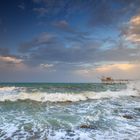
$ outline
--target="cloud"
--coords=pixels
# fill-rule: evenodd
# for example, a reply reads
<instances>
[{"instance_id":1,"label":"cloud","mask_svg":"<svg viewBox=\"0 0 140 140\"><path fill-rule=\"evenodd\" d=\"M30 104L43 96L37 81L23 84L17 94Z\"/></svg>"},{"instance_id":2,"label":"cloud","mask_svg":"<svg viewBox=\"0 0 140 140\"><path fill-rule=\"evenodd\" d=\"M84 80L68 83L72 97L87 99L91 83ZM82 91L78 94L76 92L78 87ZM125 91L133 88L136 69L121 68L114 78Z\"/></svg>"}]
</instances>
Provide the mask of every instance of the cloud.
<instances>
[{"instance_id":1,"label":"cloud","mask_svg":"<svg viewBox=\"0 0 140 140\"><path fill-rule=\"evenodd\" d=\"M134 43L138 43L139 45L140 41L140 15L135 15L137 16L133 16L130 20L128 24L126 26L122 31L122 34L125 39Z\"/></svg>"},{"instance_id":2,"label":"cloud","mask_svg":"<svg viewBox=\"0 0 140 140\"><path fill-rule=\"evenodd\" d=\"M6 64L7 65L11 64L12 66L12 64L17 65L15 64L19 65L17 64L22 64L24 60L21 58L19 57L21 56L11 54L11 53L9 48L0 48L0 63L1 65Z\"/></svg>"},{"instance_id":3,"label":"cloud","mask_svg":"<svg viewBox=\"0 0 140 140\"><path fill-rule=\"evenodd\" d=\"M69 25L67 21L65 20L60 20L62 21L55 22L54 25L61 28L67 28Z\"/></svg>"},{"instance_id":4,"label":"cloud","mask_svg":"<svg viewBox=\"0 0 140 140\"><path fill-rule=\"evenodd\" d=\"M123 40L113 41L114 42L110 44L113 45L107 49L103 49L104 41L90 40L80 37L82 38L76 40L72 40L65 38L63 38L56 34L46 33L44 33L34 38L30 41L24 43L20 46L19 51L26 56L28 56L27 61L31 64L37 65L41 63L46 63L46 61L50 63L58 62L69 63L93 63L103 61L115 61L113 62L122 61L140 61L140 48L138 47L128 47L132 45L128 43ZM75 35L73 35L69 37L73 37ZM111 40L107 40L108 43ZM82 41L79 40L82 39Z\"/></svg>"},{"instance_id":5,"label":"cloud","mask_svg":"<svg viewBox=\"0 0 140 140\"><path fill-rule=\"evenodd\" d=\"M89 36L92 35L88 32L82 31L80 29L73 27L65 20L59 20L61 21L57 21L53 22L53 23L52 25L58 29L59 29L60 32L64 32L65 34L64 38L68 41L71 42L83 42L87 40L88 41L93 39Z\"/></svg>"},{"instance_id":6,"label":"cloud","mask_svg":"<svg viewBox=\"0 0 140 140\"><path fill-rule=\"evenodd\" d=\"M49 17L54 18L54 16L67 15L67 14L66 10L67 11L65 6L67 2L72 3L69 1L65 2L67 1L64 1L60 0L62 1L52 0L33 0L33 4L34 3L40 8L36 11L42 12L40 13L44 12L42 13L46 12L44 13L47 14L46 18L51 18Z\"/></svg>"},{"instance_id":7,"label":"cloud","mask_svg":"<svg viewBox=\"0 0 140 140\"><path fill-rule=\"evenodd\" d=\"M140 76L138 71L140 70L140 65L139 61L138 63L133 62L135 63L123 62L117 62L112 64L110 63L111 64L107 63L109 64L102 62L105 63L99 66L92 65L94 66L86 68L81 68L74 70L74 73L80 75L84 77L90 77L88 78L95 76L95 75L99 77L103 75L108 76L112 76L118 78L126 78L135 79L139 77Z\"/></svg>"},{"instance_id":8,"label":"cloud","mask_svg":"<svg viewBox=\"0 0 140 140\"><path fill-rule=\"evenodd\" d=\"M53 25L62 31L69 33L74 33L75 34L77 32L76 29L71 28L73 27L70 27L69 23L65 20L62 20L58 21L53 22L52 26Z\"/></svg>"},{"instance_id":9,"label":"cloud","mask_svg":"<svg viewBox=\"0 0 140 140\"><path fill-rule=\"evenodd\" d=\"M22 62L24 61L21 59L15 58L17 57L5 56L0 56L0 62L12 63L13 64L18 64Z\"/></svg>"},{"instance_id":10,"label":"cloud","mask_svg":"<svg viewBox=\"0 0 140 140\"><path fill-rule=\"evenodd\" d=\"M32 40L31 41L22 43L19 49L20 52L24 53L30 51L28 52L32 51L35 51L37 48L42 47L45 45L55 44L57 42L56 37L54 34L44 33L41 34Z\"/></svg>"},{"instance_id":11,"label":"cloud","mask_svg":"<svg viewBox=\"0 0 140 140\"><path fill-rule=\"evenodd\" d=\"M18 5L18 8L22 9L20 10L25 10L25 3L22 3Z\"/></svg>"},{"instance_id":12,"label":"cloud","mask_svg":"<svg viewBox=\"0 0 140 140\"><path fill-rule=\"evenodd\" d=\"M117 64L107 65L107 64L100 67L96 68L96 71L99 72L104 73L102 72L107 72L111 71L115 69L116 70L117 69L123 71L128 71L134 68L135 68L135 64L123 63L119 63Z\"/></svg>"},{"instance_id":13,"label":"cloud","mask_svg":"<svg viewBox=\"0 0 140 140\"><path fill-rule=\"evenodd\" d=\"M42 7L40 8L33 8L33 11L39 14L39 16L45 16L48 11L46 8Z\"/></svg>"},{"instance_id":14,"label":"cloud","mask_svg":"<svg viewBox=\"0 0 140 140\"><path fill-rule=\"evenodd\" d=\"M44 33L34 38L30 41L22 43L19 49L19 51L25 55L28 55L29 57L32 61L36 61L36 63L40 63L41 60L53 61L66 62L83 61L87 61L94 56L94 54L98 49L99 47L99 43L95 41L93 43L92 40L88 40L84 38L82 42L78 40L79 41L72 41L74 40L69 41L61 36L60 36L56 34L46 33ZM82 37L81 38L82 40ZM95 55L96 57L96 54Z\"/></svg>"},{"instance_id":15,"label":"cloud","mask_svg":"<svg viewBox=\"0 0 140 140\"><path fill-rule=\"evenodd\" d=\"M87 46L81 45L83 44L76 45L76 44L72 46L68 47L65 46L65 44L63 44L60 42L56 43L58 44L47 44L39 47L37 46L32 47L34 50L27 51L27 53L30 53L30 57L34 60L45 60L53 62L53 61L66 62L78 62L91 60L92 58L96 56L96 53L98 46L96 43L92 44L89 44L88 42Z\"/></svg>"},{"instance_id":16,"label":"cloud","mask_svg":"<svg viewBox=\"0 0 140 140\"><path fill-rule=\"evenodd\" d=\"M43 68L47 69L50 68L54 67L54 64L40 64L40 67Z\"/></svg>"},{"instance_id":17,"label":"cloud","mask_svg":"<svg viewBox=\"0 0 140 140\"><path fill-rule=\"evenodd\" d=\"M95 0L86 0L84 1L78 0L34 0L32 1L39 7L37 11L42 13L48 15L45 17L49 20L64 19L71 20L72 18L77 16L79 20L82 15L82 19L87 21L91 28L91 26L97 28L95 27L118 26L118 23L122 23L123 22L123 18L129 18L130 13L132 15L137 12L140 8L139 9L140 1L138 0L113 0L99 0L101 1ZM83 16L86 14L88 16Z\"/></svg>"},{"instance_id":18,"label":"cloud","mask_svg":"<svg viewBox=\"0 0 140 140\"><path fill-rule=\"evenodd\" d=\"M140 1L138 0L105 0L96 1L96 0L94 1L89 1L91 2L89 6L88 5L89 11L89 23L92 27L96 28L97 27L104 27L102 28L109 27L119 27L119 25L123 23L125 17L125 20L129 19L129 16L132 15L136 14L140 9L139 4L140 6Z\"/></svg>"},{"instance_id":19,"label":"cloud","mask_svg":"<svg viewBox=\"0 0 140 140\"><path fill-rule=\"evenodd\" d=\"M105 25L103 26L107 25L111 25L112 23L113 21L114 23L114 18L117 18L118 18L117 15L114 17L115 16L111 16L115 14L115 12L112 8L112 7L111 3L104 0L99 1L101 2L94 2L95 5L97 5L92 8L95 10L91 10L90 19L90 25L94 26L98 25L99 26Z\"/></svg>"},{"instance_id":20,"label":"cloud","mask_svg":"<svg viewBox=\"0 0 140 140\"><path fill-rule=\"evenodd\" d=\"M50 70L56 69L57 73L55 76L52 76L55 80L57 75L61 79L63 76L63 79L68 76L76 79L77 77L74 75L88 75L91 77L103 73L118 73L123 75L126 73L132 73L135 68L135 63L140 61L140 49L138 45L134 45L133 42L139 44L139 13L137 16L133 16L125 27L127 28L123 34L124 38L118 37L118 31L116 26L119 26L130 18L130 16L134 15L139 8L138 0L84 0L86 1L80 0L31 0L35 3L29 3L28 7L32 8L26 11L31 17L36 14L45 17L41 18L36 18L34 17L30 20L29 18L29 26L34 22L36 25L36 19L46 24L38 28L35 26L30 30L33 32L27 36L29 36L29 40L25 41L20 44L18 52L16 52L16 46L9 46L15 54L15 56L10 53L8 49L4 48L0 48L0 56L1 65L3 62L6 66L2 73L6 73L6 68L15 70L21 63L25 64L27 67L25 74L23 77L27 74L29 77L29 72L34 78L36 74L41 81L44 77L44 74L47 80L50 75L45 73ZM37 34L35 38L30 38L32 33L34 33L35 29L38 32L45 31L41 34ZM18 7L24 10L24 6L22 3ZM103 38L107 38L107 36L111 36L112 37L105 40L107 41L103 41ZM71 75L73 71L80 74ZM139 68L137 68L137 75L139 71ZM22 57L18 57L21 53ZM41 80L40 75L43 75ZM111 43L111 38L113 40Z\"/></svg>"}]
</instances>

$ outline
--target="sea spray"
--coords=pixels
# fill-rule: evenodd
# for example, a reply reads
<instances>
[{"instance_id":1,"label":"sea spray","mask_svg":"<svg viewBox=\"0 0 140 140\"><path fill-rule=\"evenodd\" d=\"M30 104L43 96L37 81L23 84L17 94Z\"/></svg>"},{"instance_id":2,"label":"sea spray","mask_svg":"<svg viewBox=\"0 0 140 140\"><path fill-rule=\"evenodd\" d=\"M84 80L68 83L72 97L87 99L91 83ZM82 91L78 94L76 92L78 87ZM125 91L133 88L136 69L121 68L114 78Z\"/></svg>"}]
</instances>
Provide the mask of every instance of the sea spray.
<instances>
[{"instance_id":1,"label":"sea spray","mask_svg":"<svg viewBox=\"0 0 140 140\"><path fill-rule=\"evenodd\" d=\"M62 140L66 139L73 140L83 140L106 139L110 140L119 138L121 140L130 138L133 139L140 139L140 130L139 132L140 124L140 105L139 86L138 82L132 82L127 85L121 85L117 84L113 85L95 84L17 84L19 83L1 85L0 88L0 139L4 140L7 139L17 140L20 139L24 140L31 139L46 140L44 139L53 140Z\"/></svg>"},{"instance_id":2,"label":"sea spray","mask_svg":"<svg viewBox=\"0 0 140 140\"><path fill-rule=\"evenodd\" d=\"M95 99L110 98L118 98L124 96L139 96L139 93L137 89L136 84L132 83L128 85L126 89L121 90L117 91L112 91L109 89L105 91L84 91L79 93L75 93L71 92L69 93L66 91L62 93L58 92L51 93L50 91L48 94L47 90L42 92L39 90L37 91L32 89L33 92L27 92L28 86L25 93L25 89L22 87L4 87L0 88L0 101L10 101L25 100L29 99L30 100L42 102L65 102L69 101L74 102L79 101L83 101L91 99Z\"/></svg>"}]
</instances>

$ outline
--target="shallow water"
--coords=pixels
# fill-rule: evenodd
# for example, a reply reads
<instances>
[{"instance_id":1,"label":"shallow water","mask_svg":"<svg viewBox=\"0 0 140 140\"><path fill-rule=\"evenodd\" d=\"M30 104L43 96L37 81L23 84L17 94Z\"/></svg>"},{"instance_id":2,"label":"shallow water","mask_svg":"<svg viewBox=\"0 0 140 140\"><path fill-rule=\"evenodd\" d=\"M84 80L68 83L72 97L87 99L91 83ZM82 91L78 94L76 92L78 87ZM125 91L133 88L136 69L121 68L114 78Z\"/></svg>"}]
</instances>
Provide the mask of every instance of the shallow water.
<instances>
[{"instance_id":1,"label":"shallow water","mask_svg":"<svg viewBox=\"0 0 140 140\"><path fill-rule=\"evenodd\" d=\"M100 140L104 139L111 140L123 140L125 139L136 140L140 139L140 105L139 82L134 82L128 85L121 85L117 84L115 85L93 84L32 84L26 83L16 84L18 83L10 84L1 84L0 87L0 139L3 140L8 139L17 140L21 139L22 140L65 140Z\"/></svg>"}]
</instances>

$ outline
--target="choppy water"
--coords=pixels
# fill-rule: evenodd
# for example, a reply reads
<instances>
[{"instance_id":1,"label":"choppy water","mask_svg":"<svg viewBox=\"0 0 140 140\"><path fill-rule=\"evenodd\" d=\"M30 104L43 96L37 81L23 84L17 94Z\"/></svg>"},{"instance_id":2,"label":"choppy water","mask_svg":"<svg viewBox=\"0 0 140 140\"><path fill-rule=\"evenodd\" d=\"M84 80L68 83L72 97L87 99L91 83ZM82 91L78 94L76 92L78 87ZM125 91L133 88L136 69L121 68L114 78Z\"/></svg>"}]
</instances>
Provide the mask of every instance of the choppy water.
<instances>
[{"instance_id":1,"label":"choppy water","mask_svg":"<svg viewBox=\"0 0 140 140\"><path fill-rule=\"evenodd\" d=\"M132 82L127 85L121 85L117 84L115 85L93 84L50 84L44 83L40 84L34 83L20 83L9 84L11 83L0 84L0 140L6 140L4 139L13 140L105 140L125 140L123 139L132 140L140 140L140 82Z\"/></svg>"}]
</instances>

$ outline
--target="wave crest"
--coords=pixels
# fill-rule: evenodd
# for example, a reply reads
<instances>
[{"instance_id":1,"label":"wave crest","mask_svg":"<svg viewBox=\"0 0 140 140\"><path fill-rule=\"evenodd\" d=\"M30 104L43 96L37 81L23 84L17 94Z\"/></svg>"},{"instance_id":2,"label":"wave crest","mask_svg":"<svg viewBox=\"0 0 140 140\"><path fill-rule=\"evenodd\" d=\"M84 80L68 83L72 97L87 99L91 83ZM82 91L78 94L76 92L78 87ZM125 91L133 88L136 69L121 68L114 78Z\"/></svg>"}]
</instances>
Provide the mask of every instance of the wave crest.
<instances>
[{"instance_id":1,"label":"wave crest","mask_svg":"<svg viewBox=\"0 0 140 140\"><path fill-rule=\"evenodd\" d=\"M0 100L1 102L6 101L10 101L25 100L29 99L30 100L41 102L71 102L84 101L90 99L94 99L111 98L118 98L124 96L139 96L139 89L140 82L138 83L130 83L127 88L127 89L119 91L110 91L110 90L103 92L91 92L73 93L55 93L39 92L29 93L25 92L22 90L20 90L16 87L4 87L0 88L0 93L4 93L2 94L0 94Z\"/></svg>"}]
</instances>

